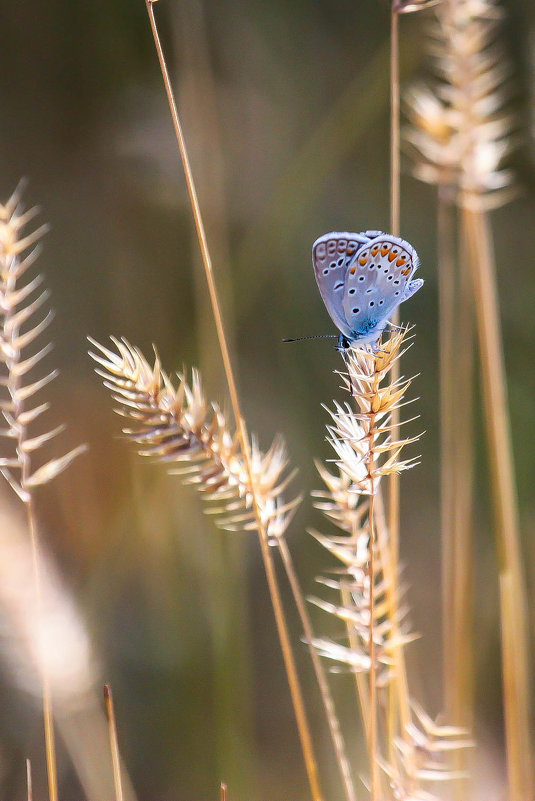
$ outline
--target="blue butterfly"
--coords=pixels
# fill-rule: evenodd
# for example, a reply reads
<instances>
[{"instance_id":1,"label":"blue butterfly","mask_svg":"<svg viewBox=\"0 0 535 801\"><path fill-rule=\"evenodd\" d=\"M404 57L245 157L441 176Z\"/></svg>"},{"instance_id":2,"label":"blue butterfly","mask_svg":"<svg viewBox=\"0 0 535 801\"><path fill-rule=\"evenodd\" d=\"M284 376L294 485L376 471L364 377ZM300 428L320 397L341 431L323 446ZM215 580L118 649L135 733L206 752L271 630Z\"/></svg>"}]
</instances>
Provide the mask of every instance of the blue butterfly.
<instances>
[{"instance_id":1,"label":"blue butterfly","mask_svg":"<svg viewBox=\"0 0 535 801\"><path fill-rule=\"evenodd\" d=\"M413 247L407 242L395 236L378 231L367 231L362 233L332 232L319 237L314 243L312 253L315 275L322 298L331 317L340 332L337 349L344 350L353 345L376 344L387 325L390 317L399 304L411 297L425 282L421 279L411 280L419 265L418 257Z\"/></svg>"}]
</instances>

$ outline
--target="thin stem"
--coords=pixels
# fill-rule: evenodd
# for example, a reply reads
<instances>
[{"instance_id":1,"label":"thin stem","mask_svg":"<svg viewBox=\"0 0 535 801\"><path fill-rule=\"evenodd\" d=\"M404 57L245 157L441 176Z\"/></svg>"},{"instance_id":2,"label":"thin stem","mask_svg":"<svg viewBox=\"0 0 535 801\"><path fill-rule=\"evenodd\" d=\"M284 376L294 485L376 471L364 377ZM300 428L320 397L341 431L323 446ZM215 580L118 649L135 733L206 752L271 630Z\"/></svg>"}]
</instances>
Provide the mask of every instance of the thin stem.
<instances>
[{"instance_id":1,"label":"thin stem","mask_svg":"<svg viewBox=\"0 0 535 801\"><path fill-rule=\"evenodd\" d=\"M227 786L225 783L221 783L220 786L220 801L227 801Z\"/></svg>"},{"instance_id":2,"label":"thin stem","mask_svg":"<svg viewBox=\"0 0 535 801\"><path fill-rule=\"evenodd\" d=\"M32 772L31 763L30 759L26 759L26 766L27 788L27 801L33 801L33 793Z\"/></svg>"},{"instance_id":3,"label":"thin stem","mask_svg":"<svg viewBox=\"0 0 535 801\"><path fill-rule=\"evenodd\" d=\"M391 233L396 236L400 236L400 91L399 68L399 16L396 6L392 3L391 18L390 90L391 94L390 124L390 225ZM400 478L398 474L394 472L389 477L389 521L388 525L392 563L396 567L399 561ZM400 416L399 409L394 409L392 416L392 438L397 441L399 437L399 426ZM392 369L392 379L395 383L400 377L400 367L398 359ZM393 325L399 325L400 319L398 308L392 318Z\"/></svg>"},{"instance_id":4,"label":"thin stem","mask_svg":"<svg viewBox=\"0 0 535 801\"><path fill-rule=\"evenodd\" d=\"M396 2L391 3L390 69L390 228L392 235L400 236L400 88L399 65L399 15ZM394 471L389 477L388 484L389 492L388 521L389 563L391 567L393 582L389 587L389 603L391 619L394 626L398 607L397 584L399 557L400 515L400 476ZM393 748L397 713L398 708L402 721L406 714L404 698L399 694L401 677L401 673L396 672L396 684L389 682L388 697L388 739L390 748ZM400 411L396 407L392 414L392 437L396 441L400 438ZM392 379L395 383L400 377L400 360L396 360L392 370ZM399 309L396 310L392 318L393 325L399 325L400 321ZM398 658L404 658L398 648ZM402 726L402 735L406 735ZM403 663L403 676L405 674Z\"/></svg>"},{"instance_id":5,"label":"thin stem","mask_svg":"<svg viewBox=\"0 0 535 801\"><path fill-rule=\"evenodd\" d=\"M379 487L375 502L374 517L382 568L386 578L386 589L392 632L392 639L396 642L393 649L394 665L394 678L401 734L404 738L408 737L407 729L411 721L409 692L403 645L399 643L399 637L398 612L399 608L398 585L399 564L393 565L386 525L383 497Z\"/></svg>"},{"instance_id":6,"label":"thin stem","mask_svg":"<svg viewBox=\"0 0 535 801\"><path fill-rule=\"evenodd\" d=\"M29 451L24 447L26 436L26 426L20 424L17 428L17 444L16 449L21 471L21 485L25 492L25 505L31 546L36 618L40 645L40 672L42 688L43 717L49 796L49 801L58 801L57 772L53 708L47 664L47 655L44 639L40 546L36 514L32 491L26 486L31 473L31 460ZM10 378L8 387L14 406L14 419L18 421L23 410L23 403L19 390L21 382L20 374L13 368L20 360L20 350L15 350L6 361ZM9 270L6 280L7 290L14 290L16 281L16 272ZM5 314L4 328L13 318L13 309L8 309ZM18 326L14 326L12 333L15 339L18 332Z\"/></svg>"},{"instance_id":7,"label":"thin stem","mask_svg":"<svg viewBox=\"0 0 535 801\"><path fill-rule=\"evenodd\" d=\"M390 71L390 156L390 226L392 235L399 236L400 232L400 90L399 67L399 13L393 2L391 13L391 38Z\"/></svg>"},{"instance_id":8,"label":"thin stem","mask_svg":"<svg viewBox=\"0 0 535 801\"><path fill-rule=\"evenodd\" d=\"M484 405L491 478L491 492L495 521L495 531L500 577L500 601L505 730L510 801L524 801L533 797L533 783L531 759L533 751L530 741L528 666L527 623L528 618L517 513L515 481L506 392L506 378L502 347L501 330L496 284L496 273L490 227L485 212L475 208L463 207L462 213L468 248L476 302L478 335L481 363Z\"/></svg>"},{"instance_id":9,"label":"thin stem","mask_svg":"<svg viewBox=\"0 0 535 801\"><path fill-rule=\"evenodd\" d=\"M225 372L238 435L249 480L261 551L288 679L308 778L312 795L315 801L321 801L317 767L299 681L291 646L273 561L270 553L266 529L262 519L256 496L248 436L240 404L222 318L208 245L184 137L155 20L152 0L145 1L166 91L185 174L187 186L198 236Z\"/></svg>"},{"instance_id":10,"label":"thin stem","mask_svg":"<svg viewBox=\"0 0 535 801\"><path fill-rule=\"evenodd\" d=\"M43 698L43 713L49 796L50 801L58 801L57 773L53 709L49 678L46 663L47 656L45 652L43 637L43 610L38 532L33 500L30 495L30 499L26 503L27 518L30 535L34 584L36 605L36 612L39 628L39 634L41 645L41 662L40 666ZM27 479L23 465L23 482Z\"/></svg>"},{"instance_id":11,"label":"thin stem","mask_svg":"<svg viewBox=\"0 0 535 801\"><path fill-rule=\"evenodd\" d=\"M375 497L374 464L374 444L375 414L370 414L368 435L369 441L369 452L368 473L371 487L370 491L368 513L369 545L369 560L368 565L369 587L369 654L370 660L369 693L370 710L369 741L370 751L369 755L371 780L370 791L370 801L376 801L378 797L379 787L377 756L377 695L376 672L376 653L374 636L375 620L375 599L374 595L375 573L375 539L374 516ZM371 395L375 397L377 393L378 381L376 374Z\"/></svg>"},{"instance_id":12,"label":"thin stem","mask_svg":"<svg viewBox=\"0 0 535 801\"><path fill-rule=\"evenodd\" d=\"M443 682L444 708L449 720L456 721L453 715L455 687L455 675L453 659L456 630L452 606L455 592L453 527L453 485L455 473L453 461L454 457L453 441L455 420L453 412L454 394L454 350L455 268L453 248L454 236L454 227L451 204L446 195L448 188L440 186L438 196L438 238L439 327L440 409L441 462L440 460L442 569ZM463 351L466 343L462 343Z\"/></svg>"},{"instance_id":13,"label":"thin stem","mask_svg":"<svg viewBox=\"0 0 535 801\"><path fill-rule=\"evenodd\" d=\"M355 801L356 796L349 763L346 753L344 740L341 732L340 725L321 659L313 645L314 634L301 587L294 568L292 558L285 539L281 537L278 541L279 549L301 622L320 692L340 772L347 801Z\"/></svg>"},{"instance_id":14,"label":"thin stem","mask_svg":"<svg viewBox=\"0 0 535 801\"><path fill-rule=\"evenodd\" d=\"M104 687L104 696L108 726L109 741L112 761L115 795L115 801L123 801L123 794L120 757L118 744L117 729L111 685L107 684Z\"/></svg>"},{"instance_id":15,"label":"thin stem","mask_svg":"<svg viewBox=\"0 0 535 801\"><path fill-rule=\"evenodd\" d=\"M361 717L364 724L364 729L368 751L368 755L371 753L370 744L369 684L364 673L357 670L354 671L357 701L361 711ZM346 620L346 629L350 648L357 653L359 646L358 639L355 633L354 627L350 621ZM341 601L343 606L349 608L352 602L350 593L347 588L342 586L341 591Z\"/></svg>"},{"instance_id":16,"label":"thin stem","mask_svg":"<svg viewBox=\"0 0 535 801\"><path fill-rule=\"evenodd\" d=\"M462 268L459 277L458 312L455 324L457 331L457 345L452 357L455 361L457 386L464 388L462 393L456 393L454 400L454 431L453 534L455 575L453 585L454 594L453 613L455 637L454 648L455 691L451 722L473 731L475 720L474 697L474 624L473 617L474 595L474 544L473 507L474 429L473 409L474 395L474 301L470 271ZM461 749L456 756L456 769L468 777L456 782L456 800L461 801L473 795L470 778L473 772L470 768L473 763L473 749ZM461 253L466 253L466 243L462 235Z\"/></svg>"}]
</instances>

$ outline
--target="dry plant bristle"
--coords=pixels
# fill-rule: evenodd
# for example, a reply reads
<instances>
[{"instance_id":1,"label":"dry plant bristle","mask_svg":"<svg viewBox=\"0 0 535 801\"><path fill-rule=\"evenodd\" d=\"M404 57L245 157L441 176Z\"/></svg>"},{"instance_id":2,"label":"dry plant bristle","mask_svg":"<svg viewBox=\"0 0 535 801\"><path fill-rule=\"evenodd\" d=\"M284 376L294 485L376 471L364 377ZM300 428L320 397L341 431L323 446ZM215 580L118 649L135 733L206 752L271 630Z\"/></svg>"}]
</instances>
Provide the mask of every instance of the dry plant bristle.
<instances>
[{"instance_id":1,"label":"dry plant bristle","mask_svg":"<svg viewBox=\"0 0 535 801\"><path fill-rule=\"evenodd\" d=\"M498 38L503 11L495 0L444 0L438 7L428 49L434 60L434 79L430 89L423 87L413 89L407 98L412 125L406 135L416 160L415 173L423 180L439 184L460 209L462 240L462 272L468 268L472 283L468 310L465 288L457 293L464 303L460 320L475 313L477 323L492 502L494 509L496 544L500 575L500 603L506 747L510 801L522 801L533 796L534 787L528 698L529 648L527 638L527 603L520 545L518 517L499 306L492 236L487 211L511 198L513 175L502 163L518 142L513 132L518 122L508 108L510 63ZM447 712L470 722L473 717L471 655L466 655L470 624L470 575L471 534L465 513L445 550L444 598L452 597L451 609L444 614L446 660L452 658L453 670L444 669ZM466 492L456 478L456 507L466 506ZM466 336L458 343L466 351L472 338ZM460 466L469 486L471 471ZM463 401L470 397L470 389L465 386ZM507 643L514 640L515 656ZM461 377L458 369L454 377L459 382ZM455 320L455 335L461 325ZM460 433L456 424L455 437Z\"/></svg>"},{"instance_id":2,"label":"dry plant bristle","mask_svg":"<svg viewBox=\"0 0 535 801\"><path fill-rule=\"evenodd\" d=\"M209 404L204 397L199 371L193 369L190 385L184 375L179 375L177 387L162 369L157 354L152 368L139 350L127 342L112 337L117 353L90 339L97 351L90 354L101 367L97 372L120 406L115 410L134 425L123 427L123 432L137 445L139 453L172 466L170 472L181 476L184 482L195 487L209 505L206 511L215 515L217 524L227 530L256 530L250 482L236 434L231 432L225 416L216 403ZM276 438L269 450L263 454L254 436L251 443L252 476L263 522L270 538L276 539L282 536L300 499L284 502L283 492L295 473L284 475L288 462L283 438Z\"/></svg>"},{"instance_id":3,"label":"dry plant bristle","mask_svg":"<svg viewBox=\"0 0 535 801\"><path fill-rule=\"evenodd\" d=\"M336 403L328 410L333 422L327 426L328 439L336 454L337 474L320 464L316 465L327 489L313 493L317 506L337 528L337 534L326 535L313 531L313 537L342 564L318 582L338 593L339 602L313 598L312 602L344 623L343 639L315 638L314 644L319 654L357 675L357 690L369 740L369 713L370 697L367 684L359 680L359 676L373 669L373 660L381 665L377 678L377 691L381 693L389 686L400 692L393 677L400 669L400 651L415 638L407 623L408 607L399 605L403 591L393 570L389 539L382 522L377 540L371 535L370 506L379 494L382 477L415 465L415 459L402 459L403 448L417 440L418 435L392 440L392 411L406 404L405 394L411 382L402 378L392 379L391 370L408 347L408 330L404 329L378 346L377 352L364 348L350 350L346 358L347 374L342 374L344 388L351 394L354 405ZM378 748L375 757L394 798L404 801L434 801L436 797L426 790L426 783L457 779L459 774L452 765L451 755L471 745L463 728L437 726L416 702L407 698L407 714L404 724L389 743L386 721L379 719ZM372 579L369 567L373 557L374 570ZM369 649L373 640L374 659Z\"/></svg>"},{"instance_id":4,"label":"dry plant bristle","mask_svg":"<svg viewBox=\"0 0 535 801\"><path fill-rule=\"evenodd\" d=\"M345 664L354 670L370 670L370 656L368 652L370 619L370 593L373 592L373 633L377 660L384 665L392 665L391 649L414 638L403 624L404 610L397 609L393 618L387 599L389 588L382 566L382 555L376 542L374 546L374 581L372 590L369 575L370 546L369 509L371 496L377 494L382 477L412 467L416 460L400 458L403 447L419 438L413 437L393 441L391 434L391 411L401 406L410 381L402 379L392 382L385 381L393 366L406 350L407 330L403 329L379 345L377 351L361 348L349 350L346 359L347 373L341 374L345 389L351 393L356 408L335 402L333 410L326 407L333 421L327 426L328 440L336 454L335 463L339 473L334 474L319 462L316 466L328 490L313 493L318 508L343 532L343 536L326 536L317 532L311 532L318 542L344 565L335 579L320 578L321 583L337 590L343 601L340 605L315 598L311 600L318 606L351 626L351 642L346 646L320 638L314 642L321 655Z\"/></svg>"},{"instance_id":5,"label":"dry plant bristle","mask_svg":"<svg viewBox=\"0 0 535 801\"><path fill-rule=\"evenodd\" d=\"M47 327L53 316L51 311L46 312L37 322L33 322L34 316L48 300L49 294L47 289L31 299L43 281L40 274L23 285L21 281L39 253L38 241L48 228L44 225L24 236L23 229L38 211L34 208L23 213L19 203L19 192L15 193L5 205L0 205L0 355L2 396L0 400L0 408L7 426L0 431L8 447L0 459L0 471L23 502L28 503L32 487L46 483L64 470L86 446L79 446L63 456L49 461L35 470L31 464L31 455L63 430L63 425L37 436L29 437L28 426L49 408L47 403L27 407L29 400L33 403L35 394L50 383L57 375L55 369L30 383L27 376L33 368L39 365L52 349L52 344L48 343L31 355L27 355L26 350Z\"/></svg>"},{"instance_id":6,"label":"dry plant bristle","mask_svg":"<svg viewBox=\"0 0 535 801\"><path fill-rule=\"evenodd\" d=\"M495 0L443 0L435 10L436 18L434 24L430 25L427 49L433 60L435 82L430 88L423 83L408 90L405 96L408 114L412 124L405 130L405 138L411 147L417 176L426 182L456 186L465 204L491 207L502 204L511 194L512 172L501 165L516 143L511 135L516 125L515 117L505 106L510 94L507 82L510 72L510 65L497 38L502 12Z\"/></svg>"},{"instance_id":7,"label":"dry plant bristle","mask_svg":"<svg viewBox=\"0 0 535 801\"><path fill-rule=\"evenodd\" d=\"M29 356L26 350L47 327L52 318L52 312L46 313L37 323L33 322L34 316L48 300L48 290L35 294L41 284L40 275L23 284L24 276L39 254L38 241L48 228L44 225L24 235L24 229L37 213L36 207L24 212L20 203L21 185L6 203L0 206L0 388L0 409L7 425L0 433L5 439L6 449L0 459L0 472L25 506L32 552L33 574L34 612L42 641L44 635L41 564L37 523L33 497L33 489L48 482L64 470L86 446L79 446L61 457L48 461L36 469L33 464L33 454L62 430L62 426L30 438L28 426L49 407L46 403L27 408L28 401L34 403L34 396L57 376L55 370L32 382L28 381L28 375L52 349L50 343ZM49 793L50 801L58 801L54 730L49 671L46 662L48 656L43 647L40 657L40 669Z\"/></svg>"}]
</instances>

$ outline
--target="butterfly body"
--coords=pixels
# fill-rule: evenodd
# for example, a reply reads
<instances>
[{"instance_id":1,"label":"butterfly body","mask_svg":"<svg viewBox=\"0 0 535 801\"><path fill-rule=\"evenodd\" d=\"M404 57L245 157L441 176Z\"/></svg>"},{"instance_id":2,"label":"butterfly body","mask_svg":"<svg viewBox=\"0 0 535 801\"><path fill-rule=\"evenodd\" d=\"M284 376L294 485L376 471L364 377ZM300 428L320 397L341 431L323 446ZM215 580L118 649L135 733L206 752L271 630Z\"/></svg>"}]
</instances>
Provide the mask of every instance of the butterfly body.
<instances>
[{"instance_id":1,"label":"butterfly body","mask_svg":"<svg viewBox=\"0 0 535 801\"><path fill-rule=\"evenodd\" d=\"M376 344L398 305L415 293L424 284L422 279L412 280L419 263L416 251L408 242L392 235L377 231L367 231L362 233L332 232L319 237L313 245L312 254L315 274L320 292L329 313L340 332L338 347L343 350L353 345Z\"/></svg>"}]
</instances>

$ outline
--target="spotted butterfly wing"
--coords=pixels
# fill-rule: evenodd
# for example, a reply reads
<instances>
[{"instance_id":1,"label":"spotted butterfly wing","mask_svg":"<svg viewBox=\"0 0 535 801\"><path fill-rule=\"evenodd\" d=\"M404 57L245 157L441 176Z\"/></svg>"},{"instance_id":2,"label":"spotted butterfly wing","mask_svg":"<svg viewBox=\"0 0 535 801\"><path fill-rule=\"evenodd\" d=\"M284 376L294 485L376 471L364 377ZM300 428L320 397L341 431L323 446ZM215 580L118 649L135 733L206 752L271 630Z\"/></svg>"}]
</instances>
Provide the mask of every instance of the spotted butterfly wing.
<instances>
[{"instance_id":1,"label":"spotted butterfly wing","mask_svg":"<svg viewBox=\"0 0 535 801\"><path fill-rule=\"evenodd\" d=\"M342 306L345 319L355 339L371 336L379 337L393 311L398 305L409 297L422 286L423 280L410 281L418 266L418 258L415 250L408 242L388 234L380 234L360 249L346 276Z\"/></svg>"},{"instance_id":2,"label":"spotted butterfly wing","mask_svg":"<svg viewBox=\"0 0 535 801\"><path fill-rule=\"evenodd\" d=\"M380 232L373 231L359 234L343 232L332 232L319 237L314 243L312 250L312 255L315 274L319 290L328 312L339 330L346 336L350 337L352 332L344 311L344 292L346 277L351 266L354 262L360 249L370 241L369 233L374 236Z\"/></svg>"},{"instance_id":3,"label":"spotted butterfly wing","mask_svg":"<svg viewBox=\"0 0 535 801\"><path fill-rule=\"evenodd\" d=\"M411 280L418 266L418 258L415 250L409 243L397 237L377 231L367 231L361 234L347 233L331 233L319 238L313 245L313 259L316 277L320 292L330 315L345 339L351 343L373 343L379 338L395 308L419 289L423 283L422 279ZM348 346L346 341L341 347Z\"/></svg>"}]
</instances>

